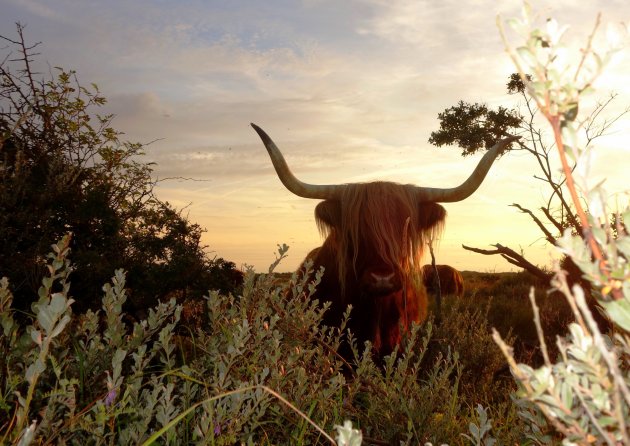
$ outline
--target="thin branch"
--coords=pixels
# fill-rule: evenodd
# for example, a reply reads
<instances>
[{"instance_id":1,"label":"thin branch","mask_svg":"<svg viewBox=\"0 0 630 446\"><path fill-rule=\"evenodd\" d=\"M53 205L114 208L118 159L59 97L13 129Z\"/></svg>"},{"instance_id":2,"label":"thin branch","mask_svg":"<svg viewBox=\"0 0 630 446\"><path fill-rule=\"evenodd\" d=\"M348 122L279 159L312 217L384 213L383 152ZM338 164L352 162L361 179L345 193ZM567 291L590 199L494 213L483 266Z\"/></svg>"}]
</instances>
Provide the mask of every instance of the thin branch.
<instances>
[{"instance_id":1,"label":"thin branch","mask_svg":"<svg viewBox=\"0 0 630 446\"><path fill-rule=\"evenodd\" d=\"M518 208L521 212L529 215L539 228L544 234L546 239L550 244L555 245L556 243L556 239L548 230L544 225L533 212L528 209L524 208L518 204L514 203L510 206Z\"/></svg>"},{"instance_id":2,"label":"thin branch","mask_svg":"<svg viewBox=\"0 0 630 446\"><path fill-rule=\"evenodd\" d=\"M533 147L529 148L525 144L520 143L521 147L530 152L535 157L545 178L534 176L534 178L540 179L550 185L553 190L547 203L547 207L551 209L551 203L554 197L558 198L568 217L572 226L577 229L579 227L562 193L562 187L564 180L559 183L555 182L552 175L552 168L549 157L549 149L547 149L542 139L542 135L541 131L536 129L534 125L534 118L538 109L532 107L532 99L523 90L522 95L525 101L530 118L524 127L525 130L530 133L530 140Z\"/></svg>"},{"instance_id":3,"label":"thin branch","mask_svg":"<svg viewBox=\"0 0 630 446\"><path fill-rule=\"evenodd\" d=\"M534 322L536 327L537 333L541 347L541 352L542 352L545 364L548 367L552 367L548 352L547 346L545 340L540 318L540 313L539 308L536 302L535 295L535 288L531 286L530 290L529 297L532 307L534 316Z\"/></svg>"},{"instance_id":4,"label":"thin branch","mask_svg":"<svg viewBox=\"0 0 630 446\"><path fill-rule=\"evenodd\" d=\"M569 166L562 138L560 117L557 115L549 115L547 111L549 121L553 128L557 146L565 176L567 180L567 186L581 223L583 237L588 243L594 258L598 263L600 272L608 279L610 278L610 273L606 259L598 243L593 234L587 215L582 206L572 174L572 170ZM615 300L621 299L623 296L619 289L614 289L610 292Z\"/></svg>"},{"instance_id":5,"label":"thin branch","mask_svg":"<svg viewBox=\"0 0 630 446\"><path fill-rule=\"evenodd\" d=\"M587 39L587 43L586 48L581 50L583 56L582 57L574 75L573 82L577 82L579 74L584 64L589 53L591 53L592 43L595 35L600 25L601 19L601 13L598 13L596 19L594 27L592 32ZM591 85L588 83L584 86L586 88Z\"/></svg>"},{"instance_id":6,"label":"thin branch","mask_svg":"<svg viewBox=\"0 0 630 446\"><path fill-rule=\"evenodd\" d=\"M561 222L557 221L551 214L548 208L544 207L540 207L541 210L545 215L550 222L555 226L557 230L561 233L566 229L562 226ZM555 241L553 243L555 246Z\"/></svg>"},{"instance_id":7,"label":"thin branch","mask_svg":"<svg viewBox=\"0 0 630 446\"><path fill-rule=\"evenodd\" d=\"M156 184L162 182L172 180L177 180L181 182L183 181L204 182L211 182L214 180L210 179L201 179L189 177L175 176L171 177L157 178L155 182Z\"/></svg>"},{"instance_id":8,"label":"thin branch","mask_svg":"<svg viewBox=\"0 0 630 446\"><path fill-rule=\"evenodd\" d=\"M470 247L462 244L463 248L470 251L485 255L500 255L507 261L512 264L529 272L546 283L549 283L551 278L551 274L545 272L527 260L521 255L510 248L497 243L493 245L496 249L492 250L488 250Z\"/></svg>"}]
</instances>

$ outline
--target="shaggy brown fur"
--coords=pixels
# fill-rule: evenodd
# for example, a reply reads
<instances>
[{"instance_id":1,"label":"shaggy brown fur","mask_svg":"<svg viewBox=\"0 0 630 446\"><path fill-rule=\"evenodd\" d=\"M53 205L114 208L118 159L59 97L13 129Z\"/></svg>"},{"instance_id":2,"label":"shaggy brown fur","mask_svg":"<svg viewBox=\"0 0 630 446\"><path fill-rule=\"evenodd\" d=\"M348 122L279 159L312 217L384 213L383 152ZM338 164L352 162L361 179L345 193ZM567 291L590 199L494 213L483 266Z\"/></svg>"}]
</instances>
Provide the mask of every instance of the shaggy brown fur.
<instances>
[{"instance_id":1,"label":"shaggy brown fur","mask_svg":"<svg viewBox=\"0 0 630 446\"><path fill-rule=\"evenodd\" d=\"M387 182L349 184L345 188L340 201L326 200L318 205L315 214L318 227L323 236L333 238L337 246L336 266L342 290L346 288L345 280L350 272L357 276L357 264L360 254L369 256L401 277L419 276L423 251L429 238L436 238L442 230L446 214L442 206L432 203L419 203L416 198L413 185L404 185ZM404 238L405 224L409 225ZM368 247L371 252L360 252Z\"/></svg>"},{"instance_id":2,"label":"shaggy brown fur","mask_svg":"<svg viewBox=\"0 0 630 446\"><path fill-rule=\"evenodd\" d=\"M366 340L371 341L376 352L381 356L390 353L414 322L425 321L427 313L427 298L421 278L421 261L423 250L429 237L436 237L442 228L446 214L443 207L435 203L419 203L412 186L383 182L361 184L348 184L339 200L325 200L316 207L317 224L326 239L323 246L310 252L306 260L313 260L315 269L324 266L326 271L314 297L332 304L325 321L329 325L338 325L348 304L354 307L349 326L361 345ZM391 285L381 290L369 283L375 275L379 277L391 275Z\"/></svg>"},{"instance_id":3,"label":"shaggy brown fur","mask_svg":"<svg viewBox=\"0 0 630 446\"><path fill-rule=\"evenodd\" d=\"M439 289L442 295L451 295L462 296L464 291L464 281L460 272L454 268L448 265L436 265L439 282ZM432 265L428 264L422 267L423 278L425 287L430 294L437 294L438 290L438 285L436 282L436 278L435 271Z\"/></svg>"}]
</instances>

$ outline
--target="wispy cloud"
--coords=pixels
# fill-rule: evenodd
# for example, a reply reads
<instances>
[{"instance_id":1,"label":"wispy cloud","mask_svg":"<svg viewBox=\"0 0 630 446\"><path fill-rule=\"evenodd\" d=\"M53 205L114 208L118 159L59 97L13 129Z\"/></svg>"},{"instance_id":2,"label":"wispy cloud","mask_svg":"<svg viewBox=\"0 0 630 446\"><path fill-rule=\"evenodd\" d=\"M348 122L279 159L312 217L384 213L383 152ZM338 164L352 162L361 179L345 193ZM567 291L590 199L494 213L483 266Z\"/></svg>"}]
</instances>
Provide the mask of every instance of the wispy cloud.
<instances>
[{"instance_id":1,"label":"wispy cloud","mask_svg":"<svg viewBox=\"0 0 630 446\"><path fill-rule=\"evenodd\" d=\"M436 114L460 100L512 106L514 101L503 92L506 78L513 71L494 25L497 11L507 18L519 13L521 1L386 0L304 0L300 2L237 0L227 2L148 0L125 1L1 0L0 34L12 36L15 20L27 23L26 38L42 42L41 55L52 64L76 69L83 83L96 82L110 101L104 111L116 113L114 125L133 141L149 142L146 159L157 161L156 174L162 177L192 177L200 181L168 181L159 186L160 193L175 204L190 206L191 218L209 229L206 241L223 256L264 268L271 260L275 242L293 242L293 261L285 267L293 268L318 239L312 217L313 203L290 195L277 180L264 148L248 123L254 122L265 128L283 150L292 169L308 182L364 181L382 179L448 187L460 182L474 166L475 159L460 159L457 150L431 148L426 141L437 125ZM445 255L463 258L457 251L460 242L471 237L483 244L501 241L492 236L507 228L501 221L516 213L506 206L514 201L525 201L535 207L542 201L540 189L518 155L501 158L478 193L468 201L449 207L452 211L442 248ZM628 15L626 1L618 0L579 3L559 0L550 7L543 4L542 15L560 12L582 36L590 30L596 10L602 10L605 18L616 20ZM603 82L619 88L623 102L630 98L623 65ZM488 235L470 232L470 219L496 212L496 226L488 219ZM601 168L623 178L623 163L606 161L605 156ZM615 156L628 156L627 147L619 143L627 133L614 138ZM517 244L536 240L520 230Z\"/></svg>"}]
</instances>

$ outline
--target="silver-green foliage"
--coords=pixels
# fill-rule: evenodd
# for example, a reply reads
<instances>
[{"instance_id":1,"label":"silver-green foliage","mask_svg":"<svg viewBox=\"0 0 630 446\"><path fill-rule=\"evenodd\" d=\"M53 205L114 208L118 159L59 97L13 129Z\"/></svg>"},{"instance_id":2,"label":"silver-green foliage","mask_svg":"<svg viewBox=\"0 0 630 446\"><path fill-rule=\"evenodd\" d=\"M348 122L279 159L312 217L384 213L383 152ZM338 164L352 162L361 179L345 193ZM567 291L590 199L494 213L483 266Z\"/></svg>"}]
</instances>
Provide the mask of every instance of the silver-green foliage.
<instances>
[{"instance_id":1,"label":"silver-green foliage","mask_svg":"<svg viewBox=\"0 0 630 446\"><path fill-rule=\"evenodd\" d=\"M488 416L486 409L481 405L479 403L476 409L478 416L478 424L471 422L469 425L469 431L470 435L462 434L462 436L468 439L474 446L494 446L496 443L496 438L491 437L492 421Z\"/></svg>"},{"instance_id":2,"label":"silver-green foliage","mask_svg":"<svg viewBox=\"0 0 630 446\"><path fill-rule=\"evenodd\" d=\"M172 302L161 304L149 313L147 320L135 324L130 334L126 336L122 320L122 304L126 301L124 272L117 270L111 285L104 286L103 312L88 312L78 317L72 315L69 278L72 268L68 259L70 236L66 236L53 247L48 264L49 273L39 291L39 300L32 305L33 315L25 324L15 318L11 308L12 298L7 280L2 279L0 294L0 318L3 329L1 343L9 348L3 360L4 377L0 405L5 415L11 414L10 409L17 402L18 407L11 422L2 425L2 440L24 445L41 438L55 443L69 437L75 445L89 438L91 444L108 444L115 439L118 444L136 444L147 438L155 427L169 422L178 412L176 399L171 395L175 379L164 373L172 369L173 364L168 355L173 346L169 338L181 310ZM149 366L155 358L159 358L161 374L151 374ZM106 327L102 331L98 328L102 318Z\"/></svg>"},{"instance_id":3,"label":"silver-green foliage","mask_svg":"<svg viewBox=\"0 0 630 446\"><path fill-rule=\"evenodd\" d=\"M147 319L129 326L124 320L122 309L127 297L124 271L117 270L111 282L103 287L102 311L72 315L69 277L72 270L68 257L71 236L66 236L54 247L48 263L49 275L44 280L32 316L17 318L12 309L12 297L7 279L0 280L0 321L2 328L0 343L8 352L2 359L1 419L10 420L0 425L0 443L25 444L41 441L98 444L150 444L158 439L165 444L232 444L239 441L250 443L317 443L333 440L311 421L311 416L331 432L333 424L342 422L336 401L341 401L345 380L340 371L341 363L335 353L341 341L340 329L319 328L323 310L310 297L317 284L306 275L293 277L290 286L294 299L287 299L286 288L275 285L273 275L257 276L250 270L241 296L224 296L212 291L207 300L207 324L185 338L174 334L182 309L172 301L160 304L149 312ZM181 358L191 344L197 353L190 358ZM290 402L270 388L280 389Z\"/></svg>"},{"instance_id":4,"label":"silver-green foliage","mask_svg":"<svg viewBox=\"0 0 630 446\"><path fill-rule=\"evenodd\" d=\"M566 27L560 27L554 19L548 19L544 28L537 28L529 6L525 4L523 18L508 21L526 43L514 50L508 44L508 49L531 95L541 112L551 125L566 179L566 185L582 227L582 234L574 235L567 231L560 241L560 251L569 256L581 270L590 287L586 289L568 283L565 273L558 268L552 286L566 297L576 317L566 337L558 339L559 358L550 358L545 344L535 302L532 298L545 364L538 368L516 363L509 348L495 332L495 338L506 355L519 385L517 396L522 415L530 424L530 438L538 443L550 443L553 430L562 435L564 444L630 444L630 339L628 335L630 327L630 239L627 232L630 210L627 203L611 207L602 184L591 184L589 179L593 147L583 144L585 122L580 120L579 105L584 96L593 91L593 82L620 47L618 37L627 32L624 27L608 29L608 47L602 51L596 49L594 43L600 20L576 59L568 58L569 49L564 38ZM597 302L611 322L612 328L609 333L603 333L593 317L593 301ZM575 162L575 170L568 169L567 157ZM531 74L531 82L525 75Z\"/></svg>"},{"instance_id":5,"label":"silver-green foliage","mask_svg":"<svg viewBox=\"0 0 630 446\"><path fill-rule=\"evenodd\" d=\"M103 287L101 311L73 315L69 276L72 268L68 258L69 236L54 246L47 276L32 315L15 315L8 281L0 281L0 344L7 353L0 360L2 366L0 410L0 443L107 444L330 444L335 441L328 433L336 432L338 443L359 444L361 437L403 444L431 441L456 443L473 420L479 431L470 430L478 444L488 444L489 421L476 416L458 392L462 369L450 347L427 356L432 327L415 327L397 355L386 358L380 366L373 362L369 344L361 347L340 327L330 328L320 325L326 307L310 299L321 274L296 274L286 283L278 283L275 275L258 275L248 271L242 294L235 296L210 292L206 302L206 320L195 327L177 326L182 310L173 301L159 304L144 320L130 325L122 312L128 295L124 271L116 271L110 283ZM348 335L355 355L352 366L345 365L336 352ZM441 334L449 339L464 336L472 329L487 333L487 326L463 328L456 336Z\"/></svg>"}]
</instances>

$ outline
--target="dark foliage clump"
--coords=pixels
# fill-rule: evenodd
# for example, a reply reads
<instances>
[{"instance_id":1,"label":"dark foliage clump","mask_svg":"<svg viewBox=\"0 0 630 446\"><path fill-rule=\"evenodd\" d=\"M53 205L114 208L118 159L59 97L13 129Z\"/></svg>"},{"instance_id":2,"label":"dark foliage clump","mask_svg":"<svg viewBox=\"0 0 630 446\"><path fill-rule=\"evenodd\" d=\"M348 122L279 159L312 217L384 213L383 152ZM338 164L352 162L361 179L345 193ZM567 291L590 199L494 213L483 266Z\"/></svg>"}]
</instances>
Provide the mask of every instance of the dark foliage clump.
<instances>
[{"instance_id":1,"label":"dark foliage clump","mask_svg":"<svg viewBox=\"0 0 630 446\"><path fill-rule=\"evenodd\" d=\"M107 102L94 84L87 88L80 84L74 72L58 68L46 75L35 71L36 45L26 45L22 28L18 25L18 40L0 36L8 45L0 66L0 246L0 269L12 282L16 308L28 311L44 273L44 259L52 241L71 231L75 273L73 285L76 311L95 307L99 303L92 299L117 267L128 271L128 282L134 291L127 306L134 311L144 311L161 299L174 294L187 298L199 298L211 287L227 293L235 290L242 282L242 276L233 263L209 257L200 241L203 229L189 220L171 205L158 199L153 193L152 164L141 161L144 150L143 144L121 141L121 134L111 127L113 116L96 114L92 111Z\"/></svg>"},{"instance_id":2,"label":"dark foliage clump","mask_svg":"<svg viewBox=\"0 0 630 446\"><path fill-rule=\"evenodd\" d=\"M520 125L522 118L517 112L499 106L495 111L482 104L476 103L472 104L460 101L457 105L449 108L437 115L440 122L440 129L431 133L429 142L438 147L456 144L462 148L462 156L471 155L484 148L488 149L494 145L497 141L510 135L511 131Z\"/></svg>"}]
</instances>

